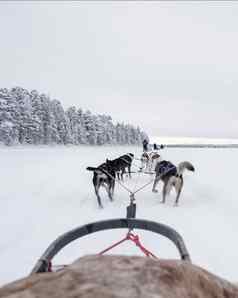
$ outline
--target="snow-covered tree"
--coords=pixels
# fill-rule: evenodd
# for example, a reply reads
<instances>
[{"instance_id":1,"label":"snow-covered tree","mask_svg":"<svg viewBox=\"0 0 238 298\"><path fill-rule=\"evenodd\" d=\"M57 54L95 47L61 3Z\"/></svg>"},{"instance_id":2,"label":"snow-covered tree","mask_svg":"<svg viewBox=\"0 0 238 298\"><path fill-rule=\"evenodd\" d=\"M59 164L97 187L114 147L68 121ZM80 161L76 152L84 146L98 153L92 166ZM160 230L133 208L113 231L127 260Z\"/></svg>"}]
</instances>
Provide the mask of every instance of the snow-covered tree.
<instances>
[{"instance_id":1,"label":"snow-covered tree","mask_svg":"<svg viewBox=\"0 0 238 298\"><path fill-rule=\"evenodd\" d=\"M63 144L66 144L73 143L73 142L70 129L70 121L61 104L58 100L53 100L51 103L51 105L58 133L59 137L59 142Z\"/></svg>"},{"instance_id":2,"label":"snow-covered tree","mask_svg":"<svg viewBox=\"0 0 238 298\"><path fill-rule=\"evenodd\" d=\"M87 110L87 111L83 114L84 124L86 131L87 143L93 145L97 144L96 126L96 123L95 118L90 111Z\"/></svg>"},{"instance_id":3,"label":"snow-covered tree","mask_svg":"<svg viewBox=\"0 0 238 298\"><path fill-rule=\"evenodd\" d=\"M54 143L61 144L89 144L93 145L114 144L136 144L141 143L141 140L148 137L145 133L140 131L138 127L136 128L131 125L122 123L113 124L111 116L107 115L94 115L89 111L83 112L81 108L71 107L65 111L59 100L51 100L46 94L39 94L36 90L28 91L20 87L14 87L9 90L5 88L0 90L0 142L7 145L15 144L19 143L23 144L27 143L32 144L50 144Z\"/></svg>"},{"instance_id":4,"label":"snow-covered tree","mask_svg":"<svg viewBox=\"0 0 238 298\"><path fill-rule=\"evenodd\" d=\"M81 108L77 110L78 119L79 123L78 138L79 145L80 144L85 144L89 143L87 141L87 135L86 126L84 120L83 112Z\"/></svg>"},{"instance_id":5,"label":"snow-covered tree","mask_svg":"<svg viewBox=\"0 0 238 298\"><path fill-rule=\"evenodd\" d=\"M0 142L7 145L10 145L18 143L18 136L17 117L17 113L16 115L17 109L17 104L15 99L10 96L9 97L9 93L7 89L0 89Z\"/></svg>"}]
</instances>

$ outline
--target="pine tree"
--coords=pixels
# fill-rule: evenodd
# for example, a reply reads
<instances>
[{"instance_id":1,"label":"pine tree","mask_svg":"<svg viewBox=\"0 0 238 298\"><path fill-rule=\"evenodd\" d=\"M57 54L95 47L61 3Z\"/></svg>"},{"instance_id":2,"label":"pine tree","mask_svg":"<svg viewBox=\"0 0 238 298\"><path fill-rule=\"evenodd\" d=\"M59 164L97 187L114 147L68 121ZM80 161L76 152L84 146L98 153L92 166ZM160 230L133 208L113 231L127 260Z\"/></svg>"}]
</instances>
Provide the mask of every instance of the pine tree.
<instances>
[{"instance_id":1,"label":"pine tree","mask_svg":"<svg viewBox=\"0 0 238 298\"><path fill-rule=\"evenodd\" d=\"M122 123L113 124L112 118L108 115L94 115L89 111L83 112L82 109L76 109L76 107L71 107L65 111L58 100L52 100L44 94L39 94L36 90L28 91L20 87L15 87L9 90L7 89L0 89L0 142L7 145L15 144L19 143L24 144L50 144L54 143L59 144L89 144L93 145L114 144L136 144L141 143L141 140L148 137L145 132L141 132L139 128L136 128L131 125Z\"/></svg>"},{"instance_id":2,"label":"pine tree","mask_svg":"<svg viewBox=\"0 0 238 298\"><path fill-rule=\"evenodd\" d=\"M96 126L95 119L90 111L86 111L83 115L85 130L86 128L86 133L87 143L93 145L97 144Z\"/></svg>"},{"instance_id":3,"label":"pine tree","mask_svg":"<svg viewBox=\"0 0 238 298\"><path fill-rule=\"evenodd\" d=\"M52 113L54 117L56 126L56 130L59 137L59 142L62 144L68 144L73 143L72 137L70 131L70 121L66 114L65 113L63 108L61 104L58 100L53 100L51 103L51 107Z\"/></svg>"},{"instance_id":4,"label":"pine tree","mask_svg":"<svg viewBox=\"0 0 238 298\"><path fill-rule=\"evenodd\" d=\"M86 127L84 120L84 114L82 110L83 109L78 109L77 113L78 117L78 124L79 122L78 127L79 127L78 132L78 140L79 144L88 144L87 138L87 134Z\"/></svg>"},{"instance_id":5,"label":"pine tree","mask_svg":"<svg viewBox=\"0 0 238 298\"><path fill-rule=\"evenodd\" d=\"M17 106L15 99L11 97L7 89L0 89L0 142L7 145L17 144L18 142L18 128L16 124L17 115L16 114L16 104Z\"/></svg>"}]
</instances>

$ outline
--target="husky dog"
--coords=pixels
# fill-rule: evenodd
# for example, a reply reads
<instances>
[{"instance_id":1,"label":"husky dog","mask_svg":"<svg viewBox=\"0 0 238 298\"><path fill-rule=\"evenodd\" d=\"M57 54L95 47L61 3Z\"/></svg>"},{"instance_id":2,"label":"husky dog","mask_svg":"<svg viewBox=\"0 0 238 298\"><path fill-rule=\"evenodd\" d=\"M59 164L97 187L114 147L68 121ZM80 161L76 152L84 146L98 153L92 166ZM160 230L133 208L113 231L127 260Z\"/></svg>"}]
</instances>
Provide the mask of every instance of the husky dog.
<instances>
[{"instance_id":1,"label":"husky dog","mask_svg":"<svg viewBox=\"0 0 238 298\"><path fill-rule=\"evenodd\" d=\"M190 162L186 161L179 163L177 167L170 162L165 160L164 160L156 164L155 170L156 174L152 190L154 192L159 192L156 190L156 186L161 179L164 183L162 193L162 203L165 203L166 196L170 191L172 187L174 187L177 194L176 195L175 205L179 204L178 203L181 192L183 185L183 172L186 170L193 171L194 173L195 169L194 167Z\"/></svg>"},{"instance_id":2,"label":"husky dog","mask_svg":"<svg viewBox=\"0 0 238 298\"><path fill-rule=\"evenodd\" d=\"M87 167L86 169L90 171L93 171L93 183L98 202L99 207L103 208L103 207L99 193L99 189L101 186L105 187L108 195L111 201L113 201L113 198L115 183L116 172L113 161L107 159L106 162L97 167Z\"/></svg>"},{"instance_id":3,"label":"husky dog","mask_svg":"<svg viewBox=\"0 0 238 298\"><path fill-rule=\"evenodd\" d=\"M147 169L147 165L149 160L149 154L147 152L143 152L141 156L141 164L140 171L145 170Z\"/></svg>"},{"instance_id":4,"label":"husky dog","mask_svg":"<svg viewBox=\"0 0 238 298\"><path fill-rule=\"evenodd\" d=\"M153 151L151 152L143 152L141 158L141 164L140 171L144 170L152 173L154 171L157 164L161 159L161 155L156 152L157 151Z\"/></svg>"},{"instance_id":5,"label":"husky dog","mask_svg":"<svg viewBox=\"0 0 238 298\"><path fill-rule=\"evenodd\" d=\"M113 166L117 174L118 180L123 180L123 176L125 173L127 168L127 172L129 173L129 177L131 178L131 166L134 156L134 154L130 153L126 153L128 154L123 155L118 158L113 160L113 162L112 160Z\"/></svg>"}]
</instances>

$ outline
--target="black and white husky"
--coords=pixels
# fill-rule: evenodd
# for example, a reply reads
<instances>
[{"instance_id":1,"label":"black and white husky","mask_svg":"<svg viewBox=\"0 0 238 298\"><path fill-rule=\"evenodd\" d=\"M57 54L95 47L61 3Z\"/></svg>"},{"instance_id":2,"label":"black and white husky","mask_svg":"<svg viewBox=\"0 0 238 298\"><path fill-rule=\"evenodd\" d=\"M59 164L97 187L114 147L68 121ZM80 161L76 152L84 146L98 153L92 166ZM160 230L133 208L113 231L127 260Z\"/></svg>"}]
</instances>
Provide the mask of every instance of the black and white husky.
<instances>
[{"instance_id":1,"label":"black and white husky","mask_svg":"<svg viewBox=\"0 0 238 298\"><path fill-rule=\"evenodd\" d=\"M166 197L166 195L170 193L170 192L173 186L174 187L176 192L176 196L175 205L179 204L178 203L181 192L183 185L183 174L185 170L193 171L194 173L195 169L194 167L190 162L186 161L179 163L177 167L169 161L164 160L156 164L155 171L156 174L152 190L153 192L157 192L156 187L159 181L162 180L164 184L163 186L162 195L162 203L165 203Z\"/></svg>"},{"instance_id":2,"label":"black and white husky","mask_svg":"<svg viewBox=\"0 0 238 298\"><path fill-rule=\"evenodd\" d=\"M114 168L115 169L117 174L118 180L123 180L123 176L126 172L126 168L128 173L130 178L131 178L131 167L134 156L135 155L131 153L127 153L127 154L121 156L113 160L112 161Z\"/></svg>"},{"instance_id":3,"label":"black and white husky","mask_svg":"<svg viewBox=\"0 0 238 298\"><path fill-rule=\"evenodd\" d=\"M99 189L102 185L106 190L109 197L111 201L113 201L113 197L115 184L116 172L113 161L107 159L106 162L97 167L87 167L86 169L90 171L93 171L93 183L98 202L99 207L103 208L103 206L101 202L101 198L99 194Z\"/></svg>"}]
</instances>

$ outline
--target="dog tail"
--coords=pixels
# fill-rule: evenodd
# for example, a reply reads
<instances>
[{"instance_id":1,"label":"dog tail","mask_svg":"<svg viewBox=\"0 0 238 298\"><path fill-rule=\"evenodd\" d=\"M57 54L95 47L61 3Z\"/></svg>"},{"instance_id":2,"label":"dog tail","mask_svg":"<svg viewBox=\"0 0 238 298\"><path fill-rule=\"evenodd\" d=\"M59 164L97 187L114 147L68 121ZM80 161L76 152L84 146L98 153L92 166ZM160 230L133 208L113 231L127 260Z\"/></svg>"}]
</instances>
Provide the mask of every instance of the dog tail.
<instances>
[{"instance_id":1,"label":"dog tail","mask_svg":"<svg viewBox=\"0 0 238 298\"><path fill-rule=\"evenodd\" d=\"M185 170L188 170L194 172L195 170L194 166L189 162L188 161L184 161L180 163L179 163L177 167L178 175L182 175Z\"/></svg>"},{"instance_id":2,"label":"dog tail","mask_svg":"<svg viewBox=\"0 0 238 298\"><path fill-rule=\"evenodd\" d=\"M100 169L96 167L87 167L86 170L92 171L98 174L100 174L105 173L103 169Z\"/></svg>"},{"instance_id":3,"label":"dog tail","mask_svg":"<svg viewBox=\"0 0 238 298\"><path fill-rule=\"evenodd\" d=\"M132 153L128 153L125 155L128 155L132 160L134 158L134 154Z\"/></svg>"},{"instance_id":4,"label":"dog tail","mask_svg":"<svg viewBox=\"0 0 238 298\"><path fill-rule=\"evenodd\" d=\"M95 167L87 167L86 170L93 171L99 170Z\"/></svg>"}]
</instances>

